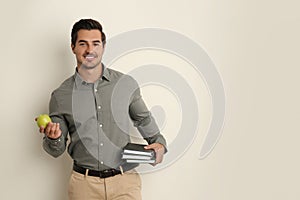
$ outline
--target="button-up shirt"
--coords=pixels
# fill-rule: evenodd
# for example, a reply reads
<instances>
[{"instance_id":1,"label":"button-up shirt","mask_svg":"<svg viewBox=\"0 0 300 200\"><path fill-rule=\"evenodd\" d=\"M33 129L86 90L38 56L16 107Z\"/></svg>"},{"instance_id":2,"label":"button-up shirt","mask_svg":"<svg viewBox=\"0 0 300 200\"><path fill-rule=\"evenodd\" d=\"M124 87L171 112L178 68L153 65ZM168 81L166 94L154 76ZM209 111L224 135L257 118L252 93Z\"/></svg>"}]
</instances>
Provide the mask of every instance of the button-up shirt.
<instances>
[{"instance_id":1,"label":"button-up shirt","mask_svg":"<svg viewBox=\"0 0 300 200\"><path fill-rule=\"evenodd\" d=\"M166 142L164 138L161 134L154 119L148 110L141 96L137 82L130 76L114 70L107 68L103 66L103 72L100 78L94 83L88 83L83 80L77 72L72 76L66 80L52 93L49 105L49 114L53 122L59 123L63 134L57 139L52 139L45 136L43 142L43 146L46 151L53 156L57 157L65 151L69 137L68 152L77 165L94 170L102 170L110 168L117 168L121 166L126 169L134 168L138 164L126 164L121 158L121 153L123 148L130 140L130 121L132 121L148 144L157 143L163 144L166 148Z\"/></svg>"}]
</instances>

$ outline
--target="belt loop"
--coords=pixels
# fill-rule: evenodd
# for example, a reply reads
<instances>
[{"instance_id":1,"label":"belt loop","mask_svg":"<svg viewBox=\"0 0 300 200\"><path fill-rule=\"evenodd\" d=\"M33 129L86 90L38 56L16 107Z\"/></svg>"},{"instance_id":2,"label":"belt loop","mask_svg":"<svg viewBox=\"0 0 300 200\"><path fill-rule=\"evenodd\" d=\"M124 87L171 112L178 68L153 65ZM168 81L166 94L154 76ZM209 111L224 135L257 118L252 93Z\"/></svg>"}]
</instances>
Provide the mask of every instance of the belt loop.
<instances>
[{"instance_id":1,"label":"belt loop","mask_svg":"<svg viewBox=\"0 0 300 200\"><path fill-rule=\"evenodd\" d=\"M119 168L120 168L121 174L122 176L124 172L123 173L123 169L121 165Z\"/></svg>"},{"instance_id":2,"label":"belt loop","mask_svg":"<svg viewBox=\"0 0 300 200\"><path fill-rule=\"evenodd\" d=\"M86 169L85 176L88 176L89 169Z\"/></svg>"}]
</instances>

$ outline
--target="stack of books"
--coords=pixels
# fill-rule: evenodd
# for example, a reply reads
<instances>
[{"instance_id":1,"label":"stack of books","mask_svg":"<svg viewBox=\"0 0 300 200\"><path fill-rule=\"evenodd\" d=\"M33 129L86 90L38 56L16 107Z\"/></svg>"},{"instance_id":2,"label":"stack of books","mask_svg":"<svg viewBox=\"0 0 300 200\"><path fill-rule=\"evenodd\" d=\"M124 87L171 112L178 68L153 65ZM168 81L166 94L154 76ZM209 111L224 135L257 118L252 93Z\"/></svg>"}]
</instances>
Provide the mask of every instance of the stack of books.
<instances>
[{"instance_id":1,"label":"stack of books","mask_svg":"<svg viewBox=\"0 0 300 200\"><path fill-rule=\"evenodd\" d=\"M128 143L124 148L122 154L122 159L126 160L127 163L155 163L155 154L154 150L150 149L144 149L145 145L132 143Z\"/></svg>"}]
</instances>

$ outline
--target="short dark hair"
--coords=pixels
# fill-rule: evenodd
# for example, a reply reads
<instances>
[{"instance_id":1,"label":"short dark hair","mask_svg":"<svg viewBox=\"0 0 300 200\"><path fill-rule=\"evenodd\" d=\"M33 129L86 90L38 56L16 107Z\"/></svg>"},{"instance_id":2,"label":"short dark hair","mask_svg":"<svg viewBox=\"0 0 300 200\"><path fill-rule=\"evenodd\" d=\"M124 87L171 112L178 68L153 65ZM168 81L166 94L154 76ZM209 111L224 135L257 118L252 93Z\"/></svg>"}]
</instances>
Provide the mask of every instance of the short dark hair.
<instances>
[{"instance_id":1,"label":"short dark hair","mask_svg":"<svg viewBox=\"0 0 300 200\"><path fill-rule=\"evenodd\" d=\"M80 20L74 24L72 29L71 36L71 44L75 46L76 41L78 36L78 31L82 29L88 30L92 30L95 29L100 31L101 33L101 38L103 45L106 43L106 37L104 32L103 31L102 25L97 21L92 19L82 19Z\"/></svg>"}]
</instances>

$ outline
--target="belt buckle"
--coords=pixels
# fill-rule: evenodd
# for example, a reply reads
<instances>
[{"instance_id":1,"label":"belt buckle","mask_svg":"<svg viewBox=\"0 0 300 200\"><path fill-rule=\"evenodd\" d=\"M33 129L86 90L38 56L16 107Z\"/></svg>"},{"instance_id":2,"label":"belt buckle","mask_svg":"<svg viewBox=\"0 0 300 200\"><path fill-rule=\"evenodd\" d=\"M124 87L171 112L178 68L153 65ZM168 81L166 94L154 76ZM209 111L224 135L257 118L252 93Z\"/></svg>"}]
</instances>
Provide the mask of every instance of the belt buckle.
<instances>
[{"instance_id":1,"label":"belt buckle","mask_svg":"<svg viewBox=\"0 0 300 200\"><path fill-rule=\"evenodd\" d=\"M114 176L114 174L112 170L110 169L105 169L107 170L103 170L100 174L100 177L103 178L107 178L113 176Z\"/></svg>"}]
</instances>

